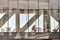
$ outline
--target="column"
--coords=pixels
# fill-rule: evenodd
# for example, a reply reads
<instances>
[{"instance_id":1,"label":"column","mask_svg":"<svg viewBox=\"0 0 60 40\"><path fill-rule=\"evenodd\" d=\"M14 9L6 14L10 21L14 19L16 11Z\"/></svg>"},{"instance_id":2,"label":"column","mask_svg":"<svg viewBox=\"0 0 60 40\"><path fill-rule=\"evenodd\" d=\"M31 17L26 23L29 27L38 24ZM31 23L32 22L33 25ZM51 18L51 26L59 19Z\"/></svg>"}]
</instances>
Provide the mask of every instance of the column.
<instances>
[{"instance_id":1,"label":"column","mask_svg":"<svg viewBox=\"0 0 60 40\"><path fill-rule=\"evenodd\" d=\"M43 22L43 32L50 32L50 20L49 11L47 10L42 11L44 12L43 15L43 19L44 17Z\"/></svg>"},{"instance_id":2,"label":"column","mask_svg":"<svg viewBox=\"0 0 60 40\"><path fill-rule=\"evenodd\" d=\"M20 32L19 31L20 20L18 19L20 19L19 16L19 9L16 13L16 32Z\"/></svg>"}]
</instances>

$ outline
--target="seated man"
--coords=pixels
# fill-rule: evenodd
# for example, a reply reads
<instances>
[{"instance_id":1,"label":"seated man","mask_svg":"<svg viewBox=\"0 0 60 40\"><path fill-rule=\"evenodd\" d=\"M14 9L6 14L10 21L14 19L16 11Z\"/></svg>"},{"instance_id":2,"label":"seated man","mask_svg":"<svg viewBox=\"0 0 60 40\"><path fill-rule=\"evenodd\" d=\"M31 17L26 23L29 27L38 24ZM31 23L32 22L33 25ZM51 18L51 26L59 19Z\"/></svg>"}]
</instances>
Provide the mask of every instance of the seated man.
<instances>
[{"instance_id":1,"label":"seated man","mask_svg":"<svg viewBox=\"0 0 60 40\"><path fill-rule=\"evenodd\" d=\"M32 31L35 32L37 31L35 26L36 26L35 24L32 28Z\"/></svg>"},{"instance_id":2,"label":"seated man","mask_svg":"<svg viewBox=\"0 0 60 40\"><path fill-rule=\"evenodd\" d=\"M38 26L37 28L35 24L32 28L33 33L34 32L38 32L39 29L39 32L42 32L43 28L42 30L40 26L38 29Z\"/></svg>"}]
</instances>

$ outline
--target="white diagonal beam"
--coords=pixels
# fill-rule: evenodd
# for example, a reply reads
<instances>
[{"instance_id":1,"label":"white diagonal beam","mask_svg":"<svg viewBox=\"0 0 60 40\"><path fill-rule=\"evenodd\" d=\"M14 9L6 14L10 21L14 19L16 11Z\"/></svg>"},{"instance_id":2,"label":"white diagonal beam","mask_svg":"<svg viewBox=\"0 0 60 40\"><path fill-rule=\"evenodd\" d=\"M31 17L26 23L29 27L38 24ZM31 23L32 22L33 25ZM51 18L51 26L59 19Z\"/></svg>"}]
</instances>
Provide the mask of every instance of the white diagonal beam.
<instances>
[{"instance_id":1,"label":"white diagonal beam","mask_svg":"<svg viewBox=\"0 0 60 40\"><path fill-rule=\"evenodd\" d=\"M38 17L39 19L39 16L43 13L39 13L39 15L36 13L28 22L24 25L22 29L20 29L20 32L23 32L33 24ZM39 12L40 12L40 11L39 10Z\"/></svg>"},{"instance_id":2,"label":"white diagonal beam","mask_svg":"<svg viewBox=\"0 0 60 40\"><path fill-rule=\"evenodd\" d=\"M0 20L0 26L1 28L3 24L4 25L6 22L6 20L7 22L12 15L13 15L12 11L8 11L10 12L6 12L6 13Z\"/></svg>"}]
</instances>

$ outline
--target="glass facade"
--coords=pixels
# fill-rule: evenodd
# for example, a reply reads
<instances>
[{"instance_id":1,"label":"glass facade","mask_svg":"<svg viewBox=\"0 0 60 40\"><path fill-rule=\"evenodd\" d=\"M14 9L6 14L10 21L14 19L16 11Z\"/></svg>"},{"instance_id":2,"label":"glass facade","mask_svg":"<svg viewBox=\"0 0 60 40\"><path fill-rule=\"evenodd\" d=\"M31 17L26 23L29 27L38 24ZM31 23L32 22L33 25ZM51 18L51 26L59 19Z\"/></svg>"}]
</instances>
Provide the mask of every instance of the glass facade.
<instances>
[{"instance_id":1,"label":"glass facade","mask_svg":"<svg viewBox=\"0 0 60 40\"><path fill-rule=\"evenodd\" d=\"M1 37L0 38L11 38L16 39L14 38L21 39L19 38L29 39L33 38L33 39L37 38L35 39L48 38L60 38L59 31L60 33L60 5L59 7L60 3L60 0L1 0L0 3L0 35ZM55 35L58 37L53 36Z\"/></svg>"}]
</instances>

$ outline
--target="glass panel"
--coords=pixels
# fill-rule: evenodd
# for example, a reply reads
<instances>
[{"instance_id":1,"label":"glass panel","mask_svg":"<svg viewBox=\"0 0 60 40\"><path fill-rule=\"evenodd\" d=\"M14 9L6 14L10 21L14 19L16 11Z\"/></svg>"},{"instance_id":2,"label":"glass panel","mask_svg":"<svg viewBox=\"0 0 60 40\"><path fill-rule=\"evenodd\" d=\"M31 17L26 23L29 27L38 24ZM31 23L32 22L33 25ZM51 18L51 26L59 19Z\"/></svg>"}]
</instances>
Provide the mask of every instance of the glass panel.
<instances>
[{"instance_id":1,"label":"glass panel","mask_svg":"<svg viewBox=\"0 0 60 40\"><path fill-rule=\"evenodd\" d=\"M9 20L9 24L10 32L16 32L16 14L13 14L11 18Z\"/></svg>"},{"instance_id":2,"label":"glass panel","mask_svg":"<svg viewBox=\"0 0 60 40\"><path fill-rule=\"evenodd\" d=\"M9 15L8 14L10 13L5 13L6 11L2 14L1 14L0 18L1 16L0 21L1 25L0 23L1 30L0 31L3 32L7 32L7 29L6 29L8 26L9 25L7 20L8 20Z\"/></svg>"},{"instance_id":3,"label":"glass panel","mask_svg":"<svg viewBox=\"0 0 60 40\"><path fill-rule=\"evenodd\" d=\"M1 28L1 32L7 32L7 29L6 29L8 26L8 22L6 22Z\"/></svg>"},{"instance_id":4,"label":"glass panel","mask_svg":"<svg viewBox=\"0 0 60 40\"><path fill-rule=\"evenodd\" d=\"M51 10L51 14L50 18L51 22L51 32L59 32L58 29L59 31L58 27L59 29L59 24L58 21L59 23L58 19L59 19L58 15L59 17L58 10Z\"/></svg>"},{"instance_id":5,"label":"glass panel","mask_svg":"<svg viewBox=\"0 0 60 40\"><path fill-rule=\"evenodd\" d=\"M24 28L23 27L27 22L27 14L20 14L20 28Z\"/></svg>"},{"instance_id":6,"label":"glass panel","mask_svg":"<svg viewBox=\"0 0 60 40\"><path fill-rule=\"evenodd\" d=\"M40 14L39 21L39 27L38 28L39 32L43 32L43 12L44 14L43 10L39 10L39 16Z\"/></svg>"},{"instance_id":7,"label":"glass panel","mask_svg":"<svg viewBox=\"0 0 60 40\"><path fill-rule=\"evenodd\" d=\"M60 29L59 25L60 27L60 0L11 0L7 1L9 0L3 0L5 1L1 0L0 3L0 38L12 38L17 39L15 38L20 39L20 38L25 39L23 38L27 39L30 38L31 40L31 38L35 39L39 39L43 38L41 39L46 38L59 38L60 36L59 37L60 34L57 33L60 31L59 27ZM19 13L20 11L20 15Z\"/></svg>"},{"instance_id":8,"label":"glass panel","mask_svg":"<svg viewBox=\"0 0 60 40\"><path fill-rule=\"evenodd\" d=\"M20 37L23 38L28 38L28 22L27 24L28 20L28 7L29 9L28 5L28 1L30 0L19 0L19 4L20 14L19 13L20 17L20 29L21 29L20 33Z\"/></svg>"},{"instance_id":9,"label":"glass panel","mask_svg":"<svg viewBox=\"0 0 60 40\"><path fill-rule=\"evenodd\" d=\"M11 15L12 11L11 11L9 15L4 13L2 14L0 14L1 16L0 17L2 18L0 18L2 21L1 25L0 26L1 26L1 30L0 31L3 32L7 32L8 28L9 30L9 32L16 32L16 31L15 24L16 26L15 19L15 14L13 15L12 13ZM11 16L10 17L10 18L7 17ZM14 29L15 31L13 31ZM9 9L9 11L10 11L10 10ZM2 23L3 23L3 24L2 25Z\"/></svg>"},{"instance_id":10,"label":"glass panel","mask_svg":"<svg viewBox=\"0 0 60 40\"><path fill-rule=\"evenodd\" d=\"M36 18L35 20L36 15L35 10L29 10L29 26L30 24L29 28L29 32L33 32L33 25L34 27L35 23Z\"/></svg>"}]
</instances>

